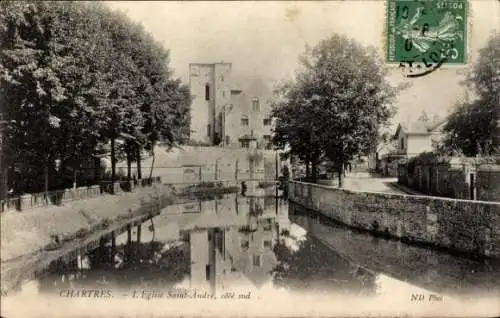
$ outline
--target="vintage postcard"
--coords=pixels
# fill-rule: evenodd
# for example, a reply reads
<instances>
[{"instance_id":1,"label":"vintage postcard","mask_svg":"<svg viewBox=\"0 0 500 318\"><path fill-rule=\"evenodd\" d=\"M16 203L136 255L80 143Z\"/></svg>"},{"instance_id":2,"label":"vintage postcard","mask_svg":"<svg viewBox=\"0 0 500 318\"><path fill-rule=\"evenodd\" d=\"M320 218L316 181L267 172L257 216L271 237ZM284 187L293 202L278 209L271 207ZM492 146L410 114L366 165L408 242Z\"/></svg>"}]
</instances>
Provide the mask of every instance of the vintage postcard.
<instances>
[{"instance_id":1,"label":"vintage postcard","mask_svg":"<svg viewBox=\"0 0 500 318\"><path fill-rule=\"evenodd\" d=\"M333 1L0 1L0 129L1 317L491 317L500 315L500 0L341 0Z\"/></svg>"}]
</instances>

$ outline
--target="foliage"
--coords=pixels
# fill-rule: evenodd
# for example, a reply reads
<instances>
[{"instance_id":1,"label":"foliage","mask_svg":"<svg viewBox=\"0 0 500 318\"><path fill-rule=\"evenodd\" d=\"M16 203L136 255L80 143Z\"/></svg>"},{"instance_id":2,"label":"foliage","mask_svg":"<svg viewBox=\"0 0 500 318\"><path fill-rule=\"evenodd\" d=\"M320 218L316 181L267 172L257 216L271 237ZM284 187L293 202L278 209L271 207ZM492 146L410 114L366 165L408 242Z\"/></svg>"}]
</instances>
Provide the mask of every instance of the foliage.
<instances>
[{"instance_id":1,"label":"foliage","mask_svg":"<svg viewBox=\"0 0 500 318\"><path fill-rule=\"evenodd\" d=\"M274 105L272 114L276 119L273 141L278 148L285 149L307 164L311 163L313 170L324 157L336 164L338 172L342 170L345 163L360 155L369 154L378 142L379 129L387 123L393 112L391 105L396 92L385 79L386 72L383 66L383 62L376 54L374 49L368 49L343 36L334 35L322 41L315 47L307 50L300 59L300 67L294 81L286 83L278 89L281 99Z\"/></svg>"},{"instance_id":2,"label":"foliage","mask_svg":"<svg viewBox=\"0 0 500 318\"><path fill-rule=\"evenodd\" d=\"M407 165L409 173L414 173L416 166L424 166L431 165L431 166L443 164L448 164L451 158L449 157L443 156L438 153L432 152L424 152L416 156L411 158L407 161Z\"/></svg>"},{"instance_id":3,"label":"foliage","mask_svg":"<svg viewBox=\"0 0 500 318\"><path fill-rule=\"evenodd\" d=\"M8 122L6 132L7 164L10 169L9 185L15 192L38 191L48 180L51 188L58 187L54 180L63 180L66 174L82 168L82 162L95 160L101 156L111 156L114 163L127 154L129 165L132 160L138 160L141 150L151 151L158 140L162 140L169 147L185 141L189 132L189 107L191 102L188 88L177 79L173 78L169 66L169 52L139 25L132 22L123 14L111 11L100 3L66 2L9 2L0 3L0 44L2 48L0 55L0 100L3 115ZM62 163L59 170L54 163L57 159Z\"/></svg>"},{"instance_id":4,"label":"foliage","mask_svg":"<svg viewBox=\"0 0 500 318\"><path fill-rule=\"evenodd\" d=\"M429 166L446 165L454 163L462 164L481 165L500 165L500 156L485 156L475 157L453 156L444 155L440 152L423 152L417 156L410 158L406 163L409 173L414 173L415 167L420 166Z\"/></svg>"},{"instance_id":5,"label":"foliage","mask_svg":"<svg viewBox=\"0 0 500 318\"><path fill-rule=\"evenodd\" d=\"M407 163L413 163L417 165L432 165L444 163L448 163L450 161L450 157L444 156L438 153L434 152L423 152L418 155L418 156L410 158Z\"/></svg>"},{"instance_id":6,"label":"foliage","mask_svg":"<svg viewBox=\"0 0 500 318\"><path fill-rule=\"evenodd\" d=\"M450 153L458 151L467 156L500 154L500 33L496 33L495 35L491 36L486 46L479 53L479 57L467 79L466 83L475 90L479 98L475 101L462 103L456 109L449 117L444 129L447 134L442 150Z\"/></svg>"}]
</instances>

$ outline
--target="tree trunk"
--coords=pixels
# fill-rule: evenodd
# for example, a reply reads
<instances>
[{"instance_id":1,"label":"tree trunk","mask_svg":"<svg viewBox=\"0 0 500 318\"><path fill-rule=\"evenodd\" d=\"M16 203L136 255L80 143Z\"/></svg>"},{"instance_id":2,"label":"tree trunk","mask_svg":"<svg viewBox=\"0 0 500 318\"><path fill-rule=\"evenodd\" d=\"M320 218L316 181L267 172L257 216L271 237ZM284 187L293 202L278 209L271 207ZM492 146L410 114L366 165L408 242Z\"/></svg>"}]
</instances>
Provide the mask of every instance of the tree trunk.
<instances>
[{"instance_id":1,"label":"tree trunk","mask_svg":"<svg viewBox=\"0 0 500 318\"><path fill-rule=\"evenodd\" d=\"M236 159L235 164L235 180L239 179L238 178L238 159Z\"/></svg>"},{"instance_id":2,"label":"tree trunk","mask_svg":"<svg viewBox=\"0 0 500 318\"><path fill-rule=\"evenodd\" d=\"M312 176L311 181L314 183L318 182L317 181L317 164L316 159L313 159L311 163L312 169Z\"/></svg>"},{"instance_id":3,"label":"tree trunk","mask_svg":"<svg viewBox=\"0 0 500 318\"><path fill-rule=\"evenodd\" d=\"M338 173L338 180L339 188L341 188L343 187L344 179L344 170L345 172L344 166L344 162L342 161L339 166Z\"/></svg>"},{"instance_id":4,"label":"tree trunk","mask_svg":"<svg viewBox=\"0 0 500 318\"><path fill-rule=\"evenodd\" d=\"M156 231L155 226L153 221L153 217L151 217L150 220L151 223L150 228L153 233L152 238L152 240L150 241L154 242L155 240L156 235Z\"/></svg>"},{"instance_id":5,"label":"tree trunk","mask_svg":"<svg viewBox=\"0 0 500 318\"><path fill-rule=\"evenodd\" d=\"M137 146L136 149L136 153L137 171L137 177L139 180L142 179L141 162L141 148L138 144Z\"/></svg>"},{"instance_id":6,"label":"tree trunk","mask_svg":"<svg viewBox=\"0 0 500 318\"><path fill-rule=\"evenodd\" d=\"M214 178L216 180L218 180L218 159L220 158L216 158L215 163Z\"/></svg>"},{"instance_id":7,"label":"tree trunk","mask_svg":"<svg viewBox=\"0 0 500 318\"><path fill-rule=\"evenodd\" d=\"M49 197L48 199L49 181L49 168L48 161L49 159L47 158L44 163L44 194L45 200L48 204Z\"/></svg>"},{"instance_id":8,"label":"tree trunk","mask_svg":"<svg viewBox=\"0 0 500 318\"><path fill-rule=\"evenodd\" d=\"M253 158L250 158L249 161L250 178L250 180L253 180L254 169Z\"/></svg>"},{"instance_id":9,"label":"tree trunk","mask_svg":"<svg viewBox=\"0 0 500 318\"><path fill-rule=\"evenodd\" d=\"M306 164L306 181L308 181L310 177L310 169L309 162L307 159Z\"/></svg>"},{"instance_id":10,"label":"tree trunk","mask_svg":"<svg viewBox=\"0 0 500 318\"><path fill-rule=\"evenodd\" d=\"M113 136L111 139L111 187L111 193L114 194L114 185L116 177L116 168L115 143L115 139Z\"/></svg>"},{"instance_id":11,"label":"tree trunk","mask_svg":"<svg viewBox=\"0 0 500 318\"><path fill-rule=\"evenodd\" d=\"M152 177L152 176L155 160L155 154L154 147L153 145L152 156L152 161L150 169L149 178L150 180Z\"/></svg>"},{"instance_id":12,"label":"tree trunk","mask_svg":"<svg viewBox=\"0 0 500 318\"><path fill-rule=\"evenodd\" d=\"M127 180L130 181L131 179L131 175L132 155L130 146L127 146L126 152L127 168Z\"/></svg>"},{"instance_id":13,"label":"tree trunk","mask_svg":"<svg viewBox=\"0 0 500 318\"><path fill-rule=\"evenodd\" d=\"M94 157L94 182L96 185L99 181L100 177L100 158Z\"/></svg>"}]
</instances>

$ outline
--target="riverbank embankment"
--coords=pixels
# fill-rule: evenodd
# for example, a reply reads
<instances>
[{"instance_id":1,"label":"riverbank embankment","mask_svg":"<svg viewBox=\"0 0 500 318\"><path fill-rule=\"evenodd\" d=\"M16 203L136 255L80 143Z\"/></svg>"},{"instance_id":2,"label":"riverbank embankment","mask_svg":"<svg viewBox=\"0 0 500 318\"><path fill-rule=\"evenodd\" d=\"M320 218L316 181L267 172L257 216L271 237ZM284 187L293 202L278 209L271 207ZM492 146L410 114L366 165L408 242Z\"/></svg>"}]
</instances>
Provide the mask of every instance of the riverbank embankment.
<instances>
[{"instance_id":1,"label":"riverbank embankment","mask_svg":"<svg viewBox=\"0 0 500 318\"><path fill-rule=\"evenodd\" d=\"M220 187L192 186L187 189L180 189L170 185L157 184L151 187L137 189L133 192L124 192L118 195L111 195L83 200L69 202L59 206L53 206L25 211L10 211L2 214L0 221L1 225L1 278L2 288L17 286L20 282L46 267L53 261L62 258L73 258L83 249L91 249L97 247L101 238L108 235L115 235L126 231L127 226L135 226L160 213L167 206L176 203L192 200L194 196L201 193L205 196L209 196L238 191L238 187Z\"/></svg>"}]
</instances>

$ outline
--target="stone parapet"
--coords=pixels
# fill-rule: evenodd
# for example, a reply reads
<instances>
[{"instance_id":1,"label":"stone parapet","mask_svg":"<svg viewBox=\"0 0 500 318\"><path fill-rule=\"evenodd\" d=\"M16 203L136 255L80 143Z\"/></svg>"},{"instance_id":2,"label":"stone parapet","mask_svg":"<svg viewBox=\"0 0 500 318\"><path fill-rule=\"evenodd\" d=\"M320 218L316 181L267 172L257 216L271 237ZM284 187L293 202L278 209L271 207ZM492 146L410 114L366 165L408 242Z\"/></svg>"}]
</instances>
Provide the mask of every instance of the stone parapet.
<instances>
[{"instance_id":1,"label":"stone parapet","mask_svg":"<svg viewBox=\"0 0 500 318\"><path fill-rule=\"evenodd\" d=\"M500 202L462 200L436 197L351 191L333 188L321 185L293 181L289 185L289 197L292 202L300 204L307 208L317 211L337 221L353 227L383 234L406 241L424 243L457 251L500 258Z\"/></svg>"}]
</instances>

